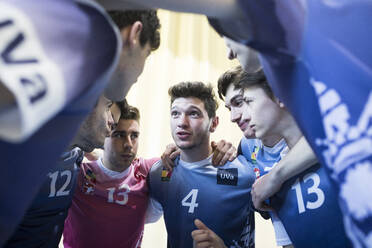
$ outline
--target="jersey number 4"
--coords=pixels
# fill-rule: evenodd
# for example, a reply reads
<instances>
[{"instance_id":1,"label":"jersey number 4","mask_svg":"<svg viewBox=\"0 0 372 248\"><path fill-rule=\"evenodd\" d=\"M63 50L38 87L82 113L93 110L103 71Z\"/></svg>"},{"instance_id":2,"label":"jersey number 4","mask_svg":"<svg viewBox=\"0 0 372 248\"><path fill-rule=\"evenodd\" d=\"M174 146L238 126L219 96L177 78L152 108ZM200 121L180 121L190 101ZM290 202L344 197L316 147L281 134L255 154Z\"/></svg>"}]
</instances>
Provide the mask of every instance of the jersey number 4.
<instances>
[{"instance_id":1,"label":"jersey number 4","mask_svg":"<svg viewBox=\"0 0 372 248\"><path fill-rule=\"evenodd\" d=\"M319 188L320 182L320 178L318 174L314 173L307 173L303 178L302 180L305 184L307 180L311 180L313 181L313 185L309 188L307 190L308 195L313 194L317 195L316 196L316 200L314 201L307 201L306 204L306 208L309 209L316 209L320 207L324 202L325 200L325 196L323 191ZM291 189L295 190L297 199L298 207L299 212L300 214L306 211L300 183L300 179L298 178L293 185Z\"/></svg>"},{"instance_id":2,"label":"jersey number 4","mask_svg":"<svg viewBox=\"0 0 372 248\"><path fill-rule=\"evenodd\" d=\"M182 206L189 207L188 212L189 213L194 213L195 208L198 207L198 203L196 202L198 193L198 189L192 189L183 199L181 203L182 203ZM191 200L188 202L189 198Z\"/></svg>"}]
</instances>

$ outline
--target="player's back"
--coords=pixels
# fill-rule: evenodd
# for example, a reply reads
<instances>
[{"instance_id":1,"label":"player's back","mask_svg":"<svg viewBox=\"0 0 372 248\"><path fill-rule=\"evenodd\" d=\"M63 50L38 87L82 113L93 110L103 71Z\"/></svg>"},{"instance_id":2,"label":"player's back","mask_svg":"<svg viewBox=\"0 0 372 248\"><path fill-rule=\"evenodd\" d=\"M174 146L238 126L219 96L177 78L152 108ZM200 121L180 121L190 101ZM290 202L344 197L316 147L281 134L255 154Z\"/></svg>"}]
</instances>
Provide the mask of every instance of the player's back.
<instances>
[{"instance_id":1,"label":"player's back","mask_svg":"<svg viewBox=\"0 0 372 248\"><path fill-rule=\"evenodd\" d=\"M168 245L171 247L192 247L193 243L192 241L191 232L197 228L194 225L194 221L197 217L222 238L226 245L235 245L239 244L243 247L252 247L253 243L253 223L246 223L248 216L252 213L250 209L250 194L251 186L256 178L253 169L241 155L232 162L217 168L212 166L211 161L211 157L201 161L193 163L187 163L178 159L177 165L173 170L171 175L164 170L161 161L154 165L150 173L150 193L153 198L161 204L164 212L164 217L168 234Z\"/></svg>"},{"instance_id":2,"label":"player's back","mask_svg":"<svg viewBox=\"0 0 372 248\"><path fill-rule=\"evenodd\" d=\"M7 242L4 247L10 248L13 247L58 247L63 230L64 224L72 199L76 185L76 176L78 172L80 164L83 158L83 153L79 148L75 148L70 151L63 154L56 167L50 169L45 181L29 208L26 212L21 222L12 236Z\"/></svg>"},{"instance_id":3,"label":"player's back","mask_svg":"<svg viewBox=\"0 0 372 248\"><path fill-rule=\"evenodd\" d=\"M115 28L106 13L101 9L89 3L77 3L73 1L53 1L38 0L34 1L2 1L0 10L3 18L0 27L1 46L0 50L4 56L0 71L1 81L10 87L11 91L16 95L20 117L10 123L8 134L20 134L16 126L20 126L28 130L28 125L35 127L36 123L43 126L24 142L16 144L0 141L2 175L0 182L0 197L5 200L0 202L0 246L10 235L20 220L44 181L50 168L55 166L61 154L68 146L82 122L93 107L109 79L108 73L112 71L117 57L119 41ZM0 126L3 132L5 126ZM40 120L46 121L45 125Z\"/></svg>"}]
</instances>

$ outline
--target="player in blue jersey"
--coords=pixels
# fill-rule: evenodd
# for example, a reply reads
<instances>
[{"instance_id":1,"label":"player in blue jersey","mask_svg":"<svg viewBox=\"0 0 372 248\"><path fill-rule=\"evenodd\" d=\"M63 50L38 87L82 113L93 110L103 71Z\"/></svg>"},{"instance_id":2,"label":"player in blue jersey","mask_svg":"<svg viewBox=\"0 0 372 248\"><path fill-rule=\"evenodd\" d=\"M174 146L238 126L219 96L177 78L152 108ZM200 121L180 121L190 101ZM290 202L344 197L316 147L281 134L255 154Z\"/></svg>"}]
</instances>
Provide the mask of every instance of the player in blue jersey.
<instances>
[{"instance_id":1,"label":"player in blue jersey","mask_svg":"<svg viewBox=\"0 0 372 248\"><path fill-rule=\"evenodd\" d=\"M8 200L1 202L0 207L3 214L0 220L0 245L7 240L40 188L46 177L48 182L57 182L55 196L60 191L64 195L68 190L69 172L62 174L53 170L62 151L66 149L86 116L90 112L98 98L102 93L116 65L115 60L120 60L116 72L110 81L110 85L117 83L125 84L126 88L133 83L142 71L145 60L151 51L159 47L159 22L155 11L131 11L123 13L114 12L110 15L117 21L121 32L117 32L110 17L99 7L89 1L38 1L30 3L15 1L9 4L2 1L7 19L0 24L2 44L10 57L2 60L5 65L0 72L2 85L8 86L19 102L19 113L22 119L14 123L14 130L11 125L0 126L2 131L9 127L8 140L14 140L11 136L18 123L22 123L29 118L35 118L35 114L48 115L52 113L44 106L48 105L59 113L49 121L28 139L18 144L0 141L0 149L4 153L1 197ZM54 107L55 96L38 92L46 84L33 81L26 76L35 72L35 80L53 79L52 88L60 83L63 87L58 89L58 96L66 98L61 104L61 111ZM87 142L92 136L83 136L85 140L74 141L72 145L77 144L88 151L98 145ZM21 58L14 56L15 50L35 45L35 49ZM48 198L53 186L39 192ZM19 87L12 88L16 84L25 86L29 95L25 95ZM52 14L55 20L48 22L41 18ZM9 180L13 186L11 191L5 186ZM70 12L66 13L59 8L69 8ZM86 28L81 22L92 24ZM95 39L90 38L91 33L96 33ZM51 95L55 89L47 88ZM43 242L50 242L46 235ZM35 217L35 226L40 224ZM16 78L22 80L14 84ZM123 98L126 92L120 91ZM59 188L59 183L66 183ZM15 39L4 39L10 36ZM29 61L24 58L35 58ZM56 78L59 74L64 77ZM65 16L69 18L67 24ZM35 65L29 65L32 61ZM42 2L43 6L38 6ZM47 63L39 66L43 62Z\"/></svg>"},{"instance_id":2,"label":"player in blue jersey","mask_svg":"<svg viewBox=\"0 0 372 248\"><path fill-rule=\"evenodd\" d=\"M218 169L211 164L212 150L210 143L210 133L214 131L219 123L216 114L217 103L211 87L199 82L187 82L175 85L168 90L171 97L171 124L172 136L176 144L181 150L180 156L172 172L165 170L161 162L155 164L150 172L150 188L151 196L158 202L158 207L164 211L164 218L168 234L168 246L173 247L193 247L191 232L195 229L194 221L198 219L210 226L220 235L225 243L232 247L254 247L253 235L254 231L253 213L250 208L250 188L255 179L255 173L252 167L248 166L245 158L241 156Z\"/></svg>"},{"instance_id":3,"label":"player in blue jersey","mask_svg":"<svg viewBox=\"0 0 372 248\"><path fill-rule=\"evenodd\" d=\"M286 1L271 0L265 1L227 0L186 1L176 0L124 0L126 2L181 11L201 13L211 17L210 22L215 29L232 43L244 48L238 52L241 58L245 58L249 45L259 52L262 65L275 94L284 102L294 117L317 156L321 164L327 167L327 172L334 180L340 189L338 195L348 234L356 246L372 246L372 197L366 185L371 186L369 180L372 176L372 154L371 149L372 141L370 133L371 125L372 94L371 77L372 59L370 42L371 32L365 32L370 28L372 5L371 0L343 1L324 0L312 1ZM122 7L124 1L111 1L112 7ZM271 195L273 191L263 192L264 196ZM266 187L261 180L261 186ZM232 44L233 49L238 48Z\"/></svg>"},{"instance_id":4,"label":"player in blue jersey","mask_svg":"<svg viewBox=\"0 0 372 248\"><path fill-rule=\"evenodd\" d=\"M219 94L225 101L226 106L231 110L231 121L236 122L242 130L251 129L261 141L243 139L240 146L241 153L251 162L258 165L265 174L270 169L295 145L303 135L294 120L282 102L276 98L270 88L262 71L251 73L245 72L239 67L225 73L219 80ZM290 178L286 175L293 167L288 169L285 165L281 169L274 169L272 180L284 182L280 191L270 199L270 205L277 213L295 247L347 247L351 246L346 236L343 225L341 212L337 202L337 190L326 174L325 169L318 164L311 167L297 175ZM269 140L274 143L270 145ZM283 138L285 142L279 140Z\"/></svg>"}]
</instances>

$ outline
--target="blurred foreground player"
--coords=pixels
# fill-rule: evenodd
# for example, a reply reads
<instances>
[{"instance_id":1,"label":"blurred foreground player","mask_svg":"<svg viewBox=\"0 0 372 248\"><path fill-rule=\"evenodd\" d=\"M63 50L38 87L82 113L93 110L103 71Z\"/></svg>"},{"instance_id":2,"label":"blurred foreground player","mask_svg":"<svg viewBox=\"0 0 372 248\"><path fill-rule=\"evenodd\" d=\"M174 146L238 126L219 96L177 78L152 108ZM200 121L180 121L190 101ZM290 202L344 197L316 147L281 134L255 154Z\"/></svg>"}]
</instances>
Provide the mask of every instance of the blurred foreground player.
<instances>
[{"instance_id":1,"label":"blurred foreground player","mask_svg":"<svg viewBox=\"0 0 372 248\"><path fill-rule=\"evenodd\" d=\"M141 14L134 15L134 21L122 28L120 33L104 10L90 1L39 1L31 2L17 1L1 2L4 19L0 26L0 37L3 51L2 64L0 73L2 88L8 87L18 103L17 108L2 108L1 117L1 136L5 141L0 141L0 150L4 152L1 197L8 200L1 202L0 207L2 211L0 231L0 245L7 239L21 219L24 212L39 189L48 171L55 166L61 153L69 144L76 133L81 123L93 107L110 79L120 57L119 67L126 72L114 76L109 85L118 83L118 89L128 88L128 84L133 84L141 72L146 58L151 51L159 46L159 24L154 11L148 13L157 20L149 34L143 39L143 31L146 27L141 21ZM5 187L9 181L13 188L10 192ZM111 99L118 96L106 94ZM91 33L95 33L95 39L91 39ZM20 143L12 143L7 141L23 141ZM26 46L34 49L24 50ZM122 76L123 80L114 80ZM122 92L122 99L126 93Z\"/></svg>"}]
</instances>

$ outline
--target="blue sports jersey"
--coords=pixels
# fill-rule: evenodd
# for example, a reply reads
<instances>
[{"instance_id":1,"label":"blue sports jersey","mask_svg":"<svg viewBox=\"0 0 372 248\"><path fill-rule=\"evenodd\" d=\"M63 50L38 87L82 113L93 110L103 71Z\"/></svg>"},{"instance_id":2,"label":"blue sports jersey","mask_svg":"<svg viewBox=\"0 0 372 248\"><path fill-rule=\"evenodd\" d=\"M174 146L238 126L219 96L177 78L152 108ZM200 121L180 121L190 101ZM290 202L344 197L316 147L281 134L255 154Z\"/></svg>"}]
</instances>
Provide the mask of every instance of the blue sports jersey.
<instances>
[{"instance_id":1,"label":"blue sports jersey","mask_svg":"<svg viewBox=\"0 0 372 248\"><path fill-rule=\"evenodd\" d=\"M275 209L287 232L292 242L295 247L337 247L341 248L352 247L346 236L343 223L342 215L337 200L337 193L336 189L325 172L325 168L317 164L288 180L283 184L279 192L270 198L270 204ZM287 148L286 144L283 139L278 145L271 148L264 147L260 140L243 138L240 143L239 150L249 161L257 165L261 170L262 174L266 174L285 155Z\"/></svg>"},{"instance_id":2,"label":"blue sports jersey","mask_svg":"<svg viewBox=\"0 0 372 248\"><path fill-rule=\"evenodd\" d=\"M372 173L372 120L372 58L371 47L372 29L370 24L372 20L372 2L368 0L345 0L283 1L275 0L253 1L240 0L241 7L247 15L245 19L247 25L243 26L233 21L223 21L211 20L211 24L223 34L259 50L264 70L275 93L288 107L322 164L327 166L327 173L334 179L339 188L339 202L345 217L345 224L348 234L355 246L372 247L372 194L370 194Z\"/></svg>"},{"instance_id":3,"label":"blue sports jersey","mask_svg":"<svg viewBox=\"0 0 372 248\"><path fill-rule=\"evenodd\" d=\"M247 161L243 156L240 156L232 162L228 162L225 166L216 168L212 166L211 157L201 161L193 163L189 163L179 160L176 161L176 166L171 173L167 172L160 161L153 166L150 172L150 193L153 198L160 203L164 212L164 218L168 235L168 247L185 248L193 247L193 241L191 236L191 232L196 229L194 221L197 217L203 222L212 230L219 235L228 247L254 247L254 225L253 212L250 207L250 190L255 178L253 167L249 165Z\"/></svg>"},{"instance_id":4,"label":"blue sports jersey","mask_svg":"<svg viewBox=\"0 0 372 248\"><path fill-rule=\"evenodd\" d=\"M0 3L1 18L0 23L1 60L0 72L1 82L7 81L11 85L23 86L19 88L10 88L19 98L20 107L25 120L37 119L39 112L50 107L56 111L48 116L49 120L36 132L25 141L17 144L0 141L1 165L2 171L0 179L0 246L7 240L21 220L24 213L41 187L50 168L54 168L61 154L68 146L85 117L93 108L108 81L110 74L114 69L118 56L120 44L118 33L111 21L104 11L94 4L84 1L79 2L59 0L54 1L44 0L27 1L17 0L5 0ZM62 102L56 100L61 106L53 108L53 97L49 100L48 92L53 92L53 85L58 84L65 90L60 92L60 97L64 98ZM47 61L53 64L52 68L57 69L59 77L48 75L48 70L38 64ZM34 53L25 53L23 58L22 48L36 44ZM6 12L1 12L6 4ZM33 109L37 112L27 112ZM20 82L16 82L17 77Z\"/></svg>"},{"instance_id":5,"label":"blue sports jersey","mask_svg":"<svg viewBox=\"0 0 372 248\"><path fill-rule=\"evenodd\" d=\"M58 247L63 230L65 218L67 217L68 210L71 204L76 184L76 177L81 163L83 159L83 153L79 148L75 148L70 151L63 154L60 160L55 168L50 168L45 181L32 203L31 207L27 211L15 232L7 242L4 247L10 248L11 247Z\"/></svg>"}]
</instances>

